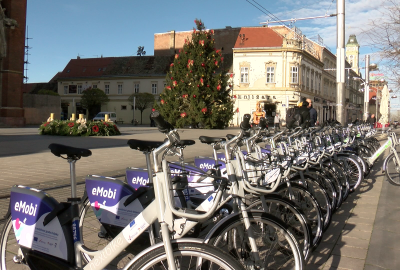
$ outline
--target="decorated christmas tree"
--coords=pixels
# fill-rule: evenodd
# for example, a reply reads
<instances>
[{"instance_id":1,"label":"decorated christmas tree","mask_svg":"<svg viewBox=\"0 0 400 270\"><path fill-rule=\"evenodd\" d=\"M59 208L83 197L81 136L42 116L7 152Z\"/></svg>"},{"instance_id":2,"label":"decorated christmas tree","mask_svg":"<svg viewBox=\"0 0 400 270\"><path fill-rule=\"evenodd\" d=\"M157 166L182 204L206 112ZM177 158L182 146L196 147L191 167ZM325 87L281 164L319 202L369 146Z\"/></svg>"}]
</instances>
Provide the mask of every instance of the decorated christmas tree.
<instances>
[{"instance_id":1,"label":"decorated christmas tree","mask_svg":"<svg viewBox=\"0 0 400 270\"><path fill-rule=\"evenodd\" d=\"M226 128L233 115L233 102L230 94L231 90L228 85L229 76L226 70L221 70L220 66L224 59L221 50L216 50L214 43L214 30L206 30L204 25L201 20L195 19L196 27L193 31L191 40L186 39L183 48L175 55L174 62L170 64L170 68L165 79L167 83L160 97L160 103L155 106L167 121L177 127L181 127L190 126L196 128Z\"/></svg>"}]
</instances>

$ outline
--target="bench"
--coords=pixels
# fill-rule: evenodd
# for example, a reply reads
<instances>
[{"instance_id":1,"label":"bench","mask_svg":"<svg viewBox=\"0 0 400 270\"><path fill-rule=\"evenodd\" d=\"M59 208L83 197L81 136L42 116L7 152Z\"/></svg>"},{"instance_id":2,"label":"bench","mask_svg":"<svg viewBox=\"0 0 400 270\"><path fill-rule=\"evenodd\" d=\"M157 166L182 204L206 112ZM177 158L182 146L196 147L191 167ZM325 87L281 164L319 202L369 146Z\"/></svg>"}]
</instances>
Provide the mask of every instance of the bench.
<instances>
[{"instance_id":1,"label":"bench","mask_svg":"<svg viewBox=\"0 0 400 270\"><path fill-rule=\"evenodd\" d=\"M115 122L116 124L121 123L122 125L124 121L120 118L119 120L115 120Z\"/></svg>"}]
</instances>

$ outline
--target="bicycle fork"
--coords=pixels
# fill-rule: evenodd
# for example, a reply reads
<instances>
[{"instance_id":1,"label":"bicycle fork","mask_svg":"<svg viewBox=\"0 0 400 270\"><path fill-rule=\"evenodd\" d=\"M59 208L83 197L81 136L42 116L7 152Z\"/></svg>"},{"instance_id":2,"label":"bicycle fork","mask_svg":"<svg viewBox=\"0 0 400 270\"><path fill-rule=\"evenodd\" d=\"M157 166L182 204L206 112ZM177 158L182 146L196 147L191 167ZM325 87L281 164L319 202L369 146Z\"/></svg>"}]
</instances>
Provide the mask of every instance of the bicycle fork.
<instances>
[{"instance_id":1,"label":"bicycle fork","mask_svg":"<svg viewBox=\"0 0 400 270\"><path fill-rule=\"evenodd\" d=\"M249 219L245 204L242 201L240 197L236 196L235 200L237 204L234 204L234 212L238 211L242 215L245 231L239 229L238 232L240 239L245 239L245 232L247 231L249 242L251 249L251 254L253 259L256 266L261 266L262 264L254 235L254 232ZM232 178L232 176L236 179L234 172L233 164L229 161L226 165L228 175ZM232 188L232 195L238 195L238 187L235 183Z\"/></svg>"}]
</instances>

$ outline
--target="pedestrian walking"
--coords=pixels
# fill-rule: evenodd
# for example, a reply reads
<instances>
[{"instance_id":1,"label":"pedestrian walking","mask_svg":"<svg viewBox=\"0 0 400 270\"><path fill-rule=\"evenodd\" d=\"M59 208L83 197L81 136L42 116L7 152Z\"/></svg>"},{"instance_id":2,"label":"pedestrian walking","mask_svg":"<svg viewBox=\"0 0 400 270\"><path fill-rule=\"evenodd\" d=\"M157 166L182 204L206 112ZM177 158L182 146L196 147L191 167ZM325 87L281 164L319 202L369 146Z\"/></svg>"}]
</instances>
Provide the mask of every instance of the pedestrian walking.
<instances>
[{"instance_id":1,"label":"pedestrian walking","mask_svg":"<svg viewBox=\"0 0 400 270\"><path fill-rule=\"evenodd\" d=\"M303 101L299 110L300 116L301 114L302 122L301 126L302 128L306 128L310 127L310 113L308 107L309 103L307 101Z\"/></svg>"},{"instance_id":2,"label":"pedestrian walking","mask_svg":"<svg viewBox=\"0 0 400 270\"><path fill-rule=\"evenodd\" d=\"M280 130L280 118L278 113L276 113L274 119L274 124L275 130Z\"/></svg>"},{"instance_id":3,"label":"pedestrian walking","mask_svg":"<svg viewBox=\"0 0 400 270\"><path fill-rule=\"evenodd\" d=\"M309 104L307 108L309 109L310 117L310 127L314 127L317 121L317 111L313 108L312 104L312 100L310 99L306 99L306 100L308 103Z\"/></svg>"},{"instance_id":4,"label":"pedestrian walking","mask_svg":"<svg viewBox=\"0 0 400 270\"><path fill-rule=\"evenodd\" d=\"M374 129L376 121L375 114L371 114L371 116L367 119L368 123L372 126L370 127L373 127Z\"/></svg>"}]
</instances>

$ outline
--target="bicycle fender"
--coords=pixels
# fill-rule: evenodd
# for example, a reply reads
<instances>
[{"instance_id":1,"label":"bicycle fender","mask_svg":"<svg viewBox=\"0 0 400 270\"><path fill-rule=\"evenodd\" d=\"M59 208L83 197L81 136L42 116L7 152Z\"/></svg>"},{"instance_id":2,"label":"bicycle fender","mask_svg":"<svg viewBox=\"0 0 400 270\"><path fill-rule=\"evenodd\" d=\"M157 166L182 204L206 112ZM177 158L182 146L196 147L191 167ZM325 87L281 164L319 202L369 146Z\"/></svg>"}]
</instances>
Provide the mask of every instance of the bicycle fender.
<instances>
[{"instance_id":1,"label":"bicycle fender","mask_svg":"<svg viewBox=\"0 0 400 270\"><path fill-rule=\"evenodd\" d=\"M387 168L387 165L389 160L393 155L394 157L394 153L390 153L392 154L388 155L384 161L382 168L382 173L386 172Z\"/></svg>"},{"instance_id":2,"label":"bicycle fender","mask_svg":"<svg viewBox=\"0 0 400 270\"><path fill-rule=\"evenodd\" d=\"M145 254L154 250L162 246L164 246L164 244L165 243L161 242L149 247L138 254L130 261L128 263L124 268L125 269L127 269ZM203 240L204 239L192 238L183 238L179 239L175 239L171 240L171 242L172 244L177 243L204 243Z\"/></svg>"},{"instance_id":3,"label":"bicycle fender","mask_svg":"<svg viewBox=\"0 0 400 270\"><path fill-rule=\"evenodd\" d=\"M345 154L352 154L357 155L357 153L355 151L351 150L343 150L342 153Z\"/></svg>"}]
</instances>

